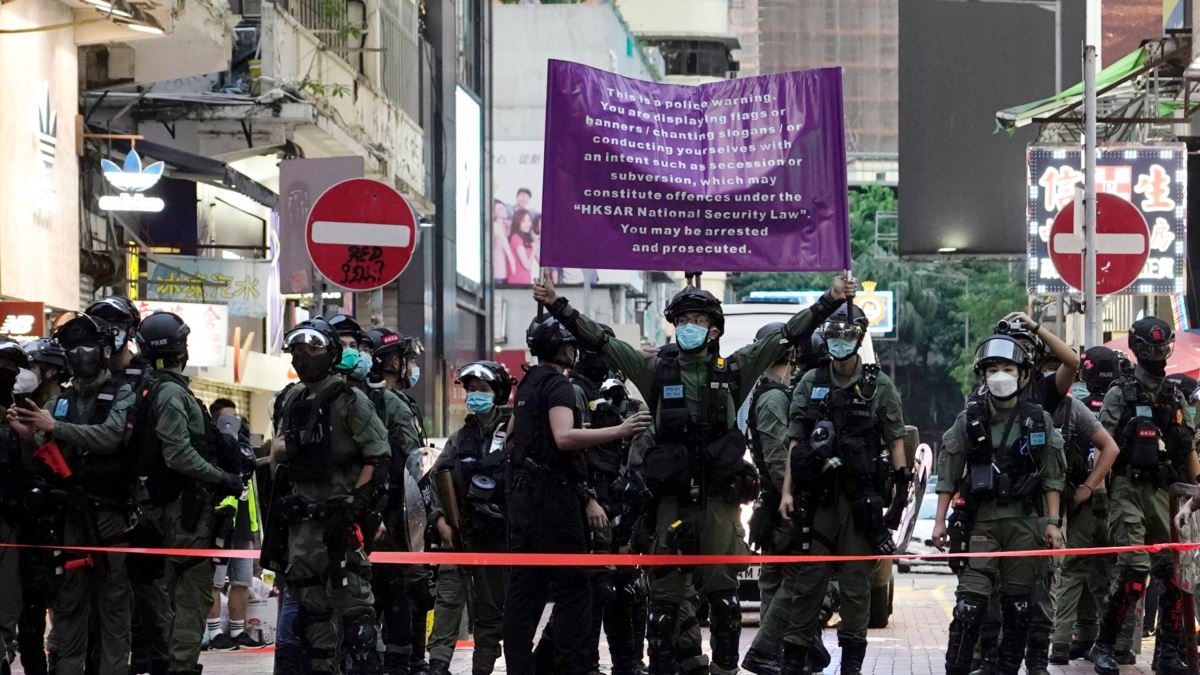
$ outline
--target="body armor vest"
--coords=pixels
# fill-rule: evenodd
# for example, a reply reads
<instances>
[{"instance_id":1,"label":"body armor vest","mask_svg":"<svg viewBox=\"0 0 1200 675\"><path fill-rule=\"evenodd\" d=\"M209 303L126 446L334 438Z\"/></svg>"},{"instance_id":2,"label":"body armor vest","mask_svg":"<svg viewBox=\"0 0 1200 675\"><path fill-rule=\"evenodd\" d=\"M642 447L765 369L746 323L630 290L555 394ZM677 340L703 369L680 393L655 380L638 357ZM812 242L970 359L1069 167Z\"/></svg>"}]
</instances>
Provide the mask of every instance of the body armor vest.
<instances>
[{"instance_id":1,"label":"body armor vest","mask_svg":"<svg viewBox=\"0 0 1200 675\"><path fill-rule=\"evenodd\" d=\"M69 448L70 462L74 471L78 472L83 489L88 494L108 500L122 502L128 500L135 477L133 463L126 444L122 442L122 446L109 453L92 453L89 449L62 444L65 450ZM78 391L72 386L57 398L53 406L53 415L56 420L71 423L94 425L102 424L109 416L121 383L110 377L100 388L92 405L90 417L85 420L72 420L73 411L79 406Z\"/></svg>"},{"instance_id":2,"label":"body armor vest","mask_svg":"<svg viewBox=\"0 0 1200 675\"><path fill-rule=\"evenodd\" d=\"M1164 380L1154 401L1137 379L1130 377L1118 381L1114 386L1120 387L1123 406L1115 435L1121 449L1113 469L1138 482L1155 482L1163 488L1178 479L1186 477L1187 460L1191 447L1191 435L1184 423L1184 398L1176 387Z\"/></svg>"},{"instance_id":3,"label":"body armor vest","mask_svg":"<svg viewBox=\"0 0 1200 675\"><path fill-rule=\"evenodd\" d=\"M559 452L550 427L549 416L545 392L549 383L556 378L566 378L551 366L539 365L529 370L518 387L513 414L514 420L512 445L514 470L523 471L533 468L530 463L539 468L555 471L571 482L582 482L585 477L585 470L580 461L571 459Z\"/></svg>"},{"instance_id":4,"label":"body armor vest","mask_svg":"<svg viewBox=\"0 0 1200 675\"><path fill-rule=\"evenodd\" d=\"M496 439L495 432L508 426L509 415L502 412L486 430L481 429L475 416L468 416L464 425L458 434L458 454L452 469L462 514L470 521L473 540L485 539L494 543L502 543L505 508L505 462L507 458L503 445L503 438Z\"/></svg>"},{"instance_id":5,"label":"body armor vest","mask_svg":"<svg viewBox=\"0 0 1200 675\"><path fill-rule=\"evenodd\" d=\"M318 481L326 477L330 468L334 465L331 418L333 401L338 397L352 395L353 391L344 381L336 380L328 383L317 396L309 398L304 396L307 390L296 388L286 394L286 400L283 406L283 423L281 430L285 435L289 478L295 482Z\"/></svg>"},{"instance_id":6,"label":"body armor vest","mask_svg":"<svg viewBox=\"0 0 1200 675\"><path fill-rule=\"evenodd\" d=\"M967 471L964 491L973 502L994 500L1004 502L1027 500L1034 501L1039 493L1039 464L1045 453L1048 442L1045 414L1040 406L1027 400L1020 400L1010 424L1017 427L1020 432L1012 444L1006 447L994 448L991 441L991 407L985 403L977 401L967 405L967 429L969 441Z\"/></svg>"},{"instance_id":7,"label":"body armor vest","mask_svg":"<svg viewBox=\"0 0 1200 675\"><path fill-rule=\"evenodd\" d=\"M660 349L649 404L657 412L656 439L659 443L682 443L695 446L702 446L719 438L728 431L729 410L736 397L736 363L727 363L722 357L713 357L708 364L709 375L707 385L701 388L696 418L689 412L678 345L670 344Z\"/></svg>"},{"instance_id":8,"label":"body armor vest","mask_svg":"<svg viewBox=\"0 0 1200 675\"><path fill-rule=\"evenodd\" d=\"M871 411L871 402L876 392L879 367L874 364L865 364L859 381L849 387L834 388L829 368L817 369L812 386L809 403L804 413L804 427L809 436L809 449L822 458L838 458L851 475L863 478L876 476L883 453L884 445ZM824 427L826 434L819 432Z\"/></svg>"}]
</instances>

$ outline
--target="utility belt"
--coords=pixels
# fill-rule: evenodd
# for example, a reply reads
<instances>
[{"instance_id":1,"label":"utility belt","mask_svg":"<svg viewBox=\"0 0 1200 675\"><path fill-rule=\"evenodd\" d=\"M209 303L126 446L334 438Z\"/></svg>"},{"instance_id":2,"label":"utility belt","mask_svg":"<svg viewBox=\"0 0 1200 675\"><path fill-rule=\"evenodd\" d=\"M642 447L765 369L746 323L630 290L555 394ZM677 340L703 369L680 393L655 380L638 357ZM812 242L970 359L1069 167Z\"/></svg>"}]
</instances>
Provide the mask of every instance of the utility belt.
<instances>
[{"instance_id":1,"label":"utility belt","mask_svg":"<svg viewBox=\"0 0 1200 675\"><path fill-rule=\"evenodd\" d=\"M1028 473L1016 476L1003 472L993 463L968 464L967 485L966 492L974 502L992 501L1002 506L1024 502L1033 510L1041 512L1041 501L1039 493L1040 479L1036 473Z\"/></svg>"},{"instance_id":2,"label":"utility belt","mask_svg":"<svg viewBox=\"0 0 1200 675\"><path fill-rule=\"evenodd\" d=\"M646 451L643 472L647 487L657 496L673 496L685 503L701 503L712 497L735 499L738 503L750 503L756 498L758 490L758 471L744 459L746 444L745 436L736 427L709 442L673 443L659 443Z\"/></svg>"},{"instance_id":3,"label":"utility belt","mask_svg":"<svg viewBox=\"0 0 1200 675\"><path fill-rule=\"evenodd\" d=\"M1118 476L1122 476L1137 484L1152 483L1159 487L1165 488L1176 482L1180 474L1170 462L1159 462L1154 468L1136 468L1127 463L1122 463L1113 469L1112 474Z\"/></svg>"},{"instance_id":4,"label":"utility belt","mask_svg":"<svg viewBox=\"0 0 1200 675\"><path fill-rule=\"evenodd\" d=\"M570 489L580 501L581 506L586 504L587 500L590 496L587 487L583 482L569 480L562 472L552 469L549 465L538 462L529 457L525 457L523 461L514 470L514 490L533 490L535 497L535 501L542 501L546 490L555 487ZM541 498L537 496L541 489Z\"/></svg>"}]
</instances>

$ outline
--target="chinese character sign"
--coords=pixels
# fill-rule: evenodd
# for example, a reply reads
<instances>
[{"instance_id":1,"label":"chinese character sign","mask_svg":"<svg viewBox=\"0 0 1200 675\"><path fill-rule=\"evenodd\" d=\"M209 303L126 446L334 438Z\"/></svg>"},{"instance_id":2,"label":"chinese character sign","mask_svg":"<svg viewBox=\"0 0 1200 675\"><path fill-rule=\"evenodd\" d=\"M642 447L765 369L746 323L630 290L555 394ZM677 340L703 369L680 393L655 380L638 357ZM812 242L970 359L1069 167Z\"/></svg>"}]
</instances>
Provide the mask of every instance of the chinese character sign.
<instances>
[{"instance_id":1,"label":"chinese character sign","mask_svg":"<svg viewBox=\"0 0 1200 675\"><path fill-rule=\"evenodd\" d=\"M267 295L272 271L270 263L264 261L240 260L170 255L156 255L150 262L147 289L148 299L156 300L227 305L231 316L258 318L266 317L268 313Z\"/></svg>"},{"instance_id":2,"label":"chinese character sign","mask_svg":"<svg viewBox=\"0 0 1200 675\"><path fill-rule=\"evenodd\" d=\"M180 302L141 301L135 302L143 319L156 311L164 311L178 315L188 326L190 330L188 338L188 366L207 367L223 367L225 363L229 331L228 326L229 308L222 305L203 304Z\"/></svg>"},{"instance_id":3,"label":"chinese character sign","mask_svg":"<svg viewBox=\"0 0 1200 675\"><path fill-rule=\"evenodd\" d=\"M1150 252L1142 273L1122 294L1175 294L1184 292L1186 253L1186 147L1180 144L1110 146L1097 149L1097 192L1113 194L1131 202L1143 215L1150 231ZM1076 189L1083 189L1082 152L1077 146L1030 146L1027 152L1028 188L1027 200L1028 288L1030 293L1070 293L1051 261L1049 249L1050 230L1056 215L1075 200Z\"/></svg>"}]
</instances>

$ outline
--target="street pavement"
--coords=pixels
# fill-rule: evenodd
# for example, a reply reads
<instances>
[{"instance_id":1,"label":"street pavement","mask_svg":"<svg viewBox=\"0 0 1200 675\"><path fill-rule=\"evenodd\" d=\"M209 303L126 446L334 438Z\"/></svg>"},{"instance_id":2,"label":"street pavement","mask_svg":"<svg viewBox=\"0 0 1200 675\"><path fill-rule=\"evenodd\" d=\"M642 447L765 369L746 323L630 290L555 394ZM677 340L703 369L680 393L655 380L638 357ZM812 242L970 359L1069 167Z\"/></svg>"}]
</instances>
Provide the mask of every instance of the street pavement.
<instances>
[{"instance_id":1,"label":"street pavement","mask_svg":"<svg viewBox=\"0 0 1200 675\"><path fill-rule=\"evenodd\" d=\"M895 579L894 612L887 628L871 631L868 650L862 673L876 675L943 675L947 630L953 607L955 578L943 569L933 572L927 570L936 568L918 568L914 571L897 575ZM261 650L202 654L205 675L266 675L272 672L273 650ZM461 643L455 655L451 673L470 674L470 643ZM1146 641L1137 666L1122 667L1122 673L1151 675L1149 657L1153 648L1152 641ZM1051 675L1091 675L1093 671L1090 662L1076 661L1066 667L1050 666ZM825 630L825 644L833 655L833 664L825 671L827 675L837 674L838 650L835 631ZM748 625L742 632L742 653L749 649L756 629ZM495 672L505 673L502 659ZM602 642L601 654L607 657L607 647ZM19 667L13 672L22 673Z\"/></svg>"}]
</instances>

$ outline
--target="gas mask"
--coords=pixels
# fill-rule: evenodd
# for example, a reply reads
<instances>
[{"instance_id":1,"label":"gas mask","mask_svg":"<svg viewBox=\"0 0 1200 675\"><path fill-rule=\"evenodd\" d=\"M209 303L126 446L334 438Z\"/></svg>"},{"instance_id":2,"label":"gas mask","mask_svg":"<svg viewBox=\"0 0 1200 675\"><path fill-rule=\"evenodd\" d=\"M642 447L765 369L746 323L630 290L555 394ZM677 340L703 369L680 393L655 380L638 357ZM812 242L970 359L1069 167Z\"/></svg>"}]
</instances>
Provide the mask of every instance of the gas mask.
<instances>
[{"instance_id":1,"label":"gas mask","mask_svg":"<svg viewBox=\"0 0 1200 675\"><path fill-rule=\"evenodd\" d=\"M102 348L97 346L79 346L68 351L67 356L71 371L74 376L84 380L91 380L98 376L104 367L104 357Z\"/></svg>"}]
</instances>

